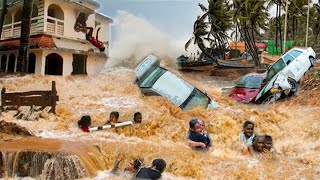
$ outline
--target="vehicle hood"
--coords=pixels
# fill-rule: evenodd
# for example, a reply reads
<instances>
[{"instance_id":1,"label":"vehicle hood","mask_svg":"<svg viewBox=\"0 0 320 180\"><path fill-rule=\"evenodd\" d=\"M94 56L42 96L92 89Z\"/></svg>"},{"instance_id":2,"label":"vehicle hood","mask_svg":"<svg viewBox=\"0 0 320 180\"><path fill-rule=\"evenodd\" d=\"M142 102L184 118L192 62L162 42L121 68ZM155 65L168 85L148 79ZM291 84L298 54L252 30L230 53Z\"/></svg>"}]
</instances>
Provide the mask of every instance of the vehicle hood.
<instances>
[{"instance_id":1,"label":"vehicle hood","mask_svg":"<svg viewBox=\"0 0 320 180\"><path fill-rule=\"evenodd\" d=\"M154 84L152 87L159 94L167 98L171 101L177 106L179 106L189 97L192 92L194 88L194 87L185 81L169 71L168 71L162 75Z\"/></svg>"},{"instance_id":2,"label":"vehicle hood","mask_svg":"<svg viewBox=\"0 0 320 180\"><path fill-rule=\"evenodd\" d=\"M256 89L240 88L234 88L230 94L229 97L230 97L235 100L238 101L245 101L251 98L251 100L249 102L254 99L257 95L259 93L260 89Z\"/></svg>"}]
</instances>

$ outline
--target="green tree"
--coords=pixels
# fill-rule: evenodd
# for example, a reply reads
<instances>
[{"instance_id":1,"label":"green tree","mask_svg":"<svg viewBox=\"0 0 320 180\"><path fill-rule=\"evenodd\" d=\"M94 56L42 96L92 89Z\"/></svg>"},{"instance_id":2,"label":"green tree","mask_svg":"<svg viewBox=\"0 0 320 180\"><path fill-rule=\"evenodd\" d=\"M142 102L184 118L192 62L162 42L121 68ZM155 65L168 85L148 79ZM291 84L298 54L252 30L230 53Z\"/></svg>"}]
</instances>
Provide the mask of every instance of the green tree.
<instances>
[{"instance_id":1,"label":"green tree","mask_svg":"<svg viewBox=\"0 0 320 180\"><path fill-rule=\"evenodd\" d=\"M204 14L198 17L194 24L193 36L185 45L186 51L192 41L197 44L199 48L205 56L210 57L214 56L219 48L219 54L224 56L228 39L227 31L232 28L232 22L231 18L232 16L228 2L225 0L208 0L208 7L204 6L203 4L199 4L199 8L200 7ZM215 61L217 64L219 63Z\"/></svg>"},{"instance_id":2,"label":"green tree","mask_svg":"<svg viewBox=\"0 0 320 180\"><path fill-rule=\"evenodd\" d=\"M269 15L265 6L265 2L260 0L235 0L233 1L234 13L234 21L238 28L241 36L244 40L246 45L246 47L253 59L255 63L256 67L260 67L260 60L258 54L258 50L255 44L255 36L257 35L261 36L260 33L260 29L267 30L266 23L267 18L268 20L268 15Z\"/></svg>"},{"instance_id":3,"label":"green tree","mask_svg":"<svg viewBox=\"0 0 320 180\"><path fill-rule=\"evenodd\" d=\"M17 69L18 72L27 72L27 66L29 51L29 41L30 35L31 19L33 4L33 0L24 0L23 5L22 19L21 26L21 30L20 45L18 58Z\"/></svg>"}]
</instances>

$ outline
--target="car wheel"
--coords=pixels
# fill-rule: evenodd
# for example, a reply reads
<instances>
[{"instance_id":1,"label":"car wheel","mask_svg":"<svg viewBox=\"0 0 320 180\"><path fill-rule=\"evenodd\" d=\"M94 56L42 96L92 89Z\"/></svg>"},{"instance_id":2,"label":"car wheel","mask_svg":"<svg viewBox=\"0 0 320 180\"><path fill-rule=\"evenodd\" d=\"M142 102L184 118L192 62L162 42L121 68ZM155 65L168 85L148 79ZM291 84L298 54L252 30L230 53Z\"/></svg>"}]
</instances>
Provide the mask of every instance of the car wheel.
<instances>
[{"instance_id":1,"label":"car wheel","mask_svg":"<svg viewBox=\"0 0 320 180\"><path fill-rule=\"evenodd\" d=\"M311 64L311 67L315 66L314 65L314 58L313 57L309 57L309 60Z\"/></svg>"},{"instance_id":2,"label":"car wheel","mask_svg":"<svg viewBox=\"0 0 320 180\"><path fill-rule=\"evenodd\" d=\"M290 93L289 91L288 97L290 97L295 94L298 90L298 85L297 84L293 79L289 78L288 81L291 86Z\"/></svg>"},{"instance_id":3,"label":"car wheel","mask_svg":"<svg viewBox=\"0 0 320 180\"><path fill-rule=\"evenodd\" d=\"M275 94L272 94L270 95L261 102L264 103L268 103L273 102L277 99L274 98L276 98Z\"/></svg>"}]
</instances>

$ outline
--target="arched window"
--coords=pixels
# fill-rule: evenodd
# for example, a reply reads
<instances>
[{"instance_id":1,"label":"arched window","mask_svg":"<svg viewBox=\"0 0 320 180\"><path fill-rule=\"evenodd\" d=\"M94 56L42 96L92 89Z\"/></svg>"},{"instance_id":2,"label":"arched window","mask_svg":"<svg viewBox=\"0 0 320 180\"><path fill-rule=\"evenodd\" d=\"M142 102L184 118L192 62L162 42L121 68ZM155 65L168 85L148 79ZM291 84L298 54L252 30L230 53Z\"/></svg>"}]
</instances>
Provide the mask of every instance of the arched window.
<instances>
[{"instance_id":1,"label":"arched window","mask_svg":"<svg viewBox=\"0 0 320 180\"><path fill-rule=\"evenodd\" d=\"M15 70L15 68L16 58L14 54L12 54L9 56L8 67L7 72L14 72Z\"/></svg>"},{"instance_id":2,"label":"arched window","mask_svg":"<svg viewBox=\"0 0 320 180\"><path fill-rule=\"evenodd\" d=\"M52 75L62 75L63 71L63 59L59 54L55 53L52 53L46 56L45 69L45 74Z\"/></svg>"},{"instance_id":3,"label":"arched window","mask_svg":"<svg viewBox=\"0 0 320 180\"><path fill-rule=\"evenodd\" d=\"M1 71L4 72L6 71L7 57L8 56L4 55L1 57Z\"/></svg>"},{"instance_id":4,"label":"arched window","mask_svg":"<svg viewBox=\"0 0 320 180\"><path fill-rule=\"evenodd\" d=\"M51 17L56 18L60 20L64 20L64 13L60 6L59 6L55 4L51 4L48 8L48 16Z\"/></svg>"},{"instance_id":5,"label":"arched window","mask_svg":"<svg viewBox=\"0 0 320 180\"><path fill-rule=\"evenodd\" d=\"M36 55L34 53L30 53L29 55L28 68L28 73L35 73L36 61Z\"/></svg>"}]
</instances>

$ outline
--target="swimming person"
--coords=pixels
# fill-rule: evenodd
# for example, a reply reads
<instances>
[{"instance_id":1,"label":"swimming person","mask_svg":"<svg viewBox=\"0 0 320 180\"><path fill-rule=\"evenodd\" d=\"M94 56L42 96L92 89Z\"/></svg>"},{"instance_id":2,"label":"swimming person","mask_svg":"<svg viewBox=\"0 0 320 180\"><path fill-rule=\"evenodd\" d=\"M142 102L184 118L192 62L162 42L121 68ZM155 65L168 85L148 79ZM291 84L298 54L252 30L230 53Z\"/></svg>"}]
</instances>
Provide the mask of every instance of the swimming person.
<instances>
[{"instance_id":1,"label":"swimming person","mask_svg":"<svg viewBox=\"0 0 320 180\"><path fill-rule=\"evenodd\" d=\"M151 166L148 168L141 168L140 170L134 178L137 179L141 179L156 180L161 178L161 174L162 174L166 167L166 162L162 159L154 159L152 162Z\"/></svg>"}]
</instances>

